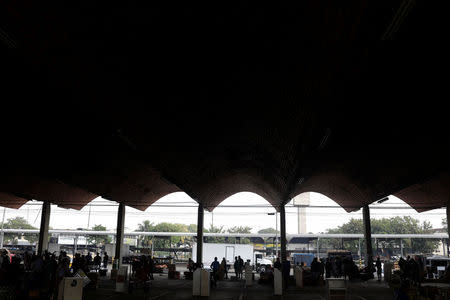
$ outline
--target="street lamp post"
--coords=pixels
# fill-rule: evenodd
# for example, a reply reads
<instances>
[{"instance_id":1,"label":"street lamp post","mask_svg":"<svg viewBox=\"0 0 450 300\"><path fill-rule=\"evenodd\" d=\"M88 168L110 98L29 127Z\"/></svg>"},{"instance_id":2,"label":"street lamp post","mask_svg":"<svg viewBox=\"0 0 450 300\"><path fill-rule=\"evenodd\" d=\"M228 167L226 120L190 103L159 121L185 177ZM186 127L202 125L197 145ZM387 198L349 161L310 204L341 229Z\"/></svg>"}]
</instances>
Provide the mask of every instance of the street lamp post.
<instances>
[{"instance_id":1,"label":"street lamp post","mask_svg":"<svg viewBox=\"0 0 450 300\"><path fill-rule=\"evenodd\" d=\"M279 213L275 212L276 220L276 257L278 257L278 214Z\"/></svg>"},{"instance_id":2,"label":"street lamp post","mask_svg":"<svg viewBox=\"0 0 450 300\"><path fill-rule=\"evenodd\" d=\"M276 246L276 257L278 257L278 213L276 212L274 213L268 213L268 215L275 215L276 217L276 236L275 240Z\"/></svg>"},{"instance_id":3,"label":"street lamp post","mask_svg":"<svg viewBox=\"0 0 450 300\"><path fill-rule=\"evenodd\" d=\"M4 240L4 221L5 217L6 207L4 207L3 214L1 229L1 241L0 248L3 248Z\"/></svg>"}]
</instances>

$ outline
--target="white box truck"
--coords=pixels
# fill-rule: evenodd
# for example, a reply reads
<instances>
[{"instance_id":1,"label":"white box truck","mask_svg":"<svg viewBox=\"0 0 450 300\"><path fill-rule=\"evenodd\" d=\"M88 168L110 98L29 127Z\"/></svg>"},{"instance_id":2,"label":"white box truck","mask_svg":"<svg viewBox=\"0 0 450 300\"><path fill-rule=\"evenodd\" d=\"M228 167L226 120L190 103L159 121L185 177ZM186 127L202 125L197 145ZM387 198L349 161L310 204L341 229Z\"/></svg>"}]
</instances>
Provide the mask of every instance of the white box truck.
<instances>
[{"instance_id":1,"label":"white box truck","mask_svg":"<svg viewBox=\"0 0 450 300\"><path fill-rule=\"evenodd\" d=\"M212 262L213 262L215 257L217 257L220 263L225 256L228 265L233 265L235 257L240 256L246 262L249 258L252 264L254 264L254 249L252 244L232 244L210 243L203 243L203 261L204 267L209 267ZM192 259L196 262L197 248L197 243L194 243L192 249Z\"/></svg>"},{"instance_id":2,"label":"white box truck","mask_svg":"<svg viewBox=\"0 0 450 300\"><path fill-rule=\"evenodd\" d=\"M106 244L105 247L105 252L107 252L109 257L112 259L115 255L115 244ZM121 257L129 256L130 254L130 245L125 244L122 246L121 253Z\"/></svg>"}]
</instances>

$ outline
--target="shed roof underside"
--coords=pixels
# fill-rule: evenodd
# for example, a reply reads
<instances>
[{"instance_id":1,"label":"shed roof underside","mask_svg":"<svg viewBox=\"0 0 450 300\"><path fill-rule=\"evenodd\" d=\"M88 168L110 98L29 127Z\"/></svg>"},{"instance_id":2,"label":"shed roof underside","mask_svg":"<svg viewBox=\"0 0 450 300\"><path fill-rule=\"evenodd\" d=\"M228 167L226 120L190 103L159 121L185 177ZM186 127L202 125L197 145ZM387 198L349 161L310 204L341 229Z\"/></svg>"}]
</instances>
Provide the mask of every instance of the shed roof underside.
<instances>
[{"instance_id":1,"label":"shed roof underside","mask_svg":"<svg viewBox=\"0 0 450 300\"><path fill-rule=\"evenodd\" d=\"M369 6L367 1L301 1L294 7L257 7L245 2L236 7L190 7L185 3L181 6L159 7L130 0L125 6L101 5L91 1L77 2L77 7L68 7L63 3L44 4L36 1L4 1L0 6L1 46L9 50L1 69L5 76L1 122L2 152L0 159L0 205L17 208L30 199L49 201L64 207L79 209L98 196L144 209L168 193L183 191L210 210L234 193L245 191L257 193L277 208L301 192L323 193L350 212L393 193L419 211L448 206L450 184L447 112L438 102L446 84L438 68L446 69L443 49L429 43L424 51L411 41L439 37L439 9L425 1L381 1Z\"/></svg>"}]
</instances>

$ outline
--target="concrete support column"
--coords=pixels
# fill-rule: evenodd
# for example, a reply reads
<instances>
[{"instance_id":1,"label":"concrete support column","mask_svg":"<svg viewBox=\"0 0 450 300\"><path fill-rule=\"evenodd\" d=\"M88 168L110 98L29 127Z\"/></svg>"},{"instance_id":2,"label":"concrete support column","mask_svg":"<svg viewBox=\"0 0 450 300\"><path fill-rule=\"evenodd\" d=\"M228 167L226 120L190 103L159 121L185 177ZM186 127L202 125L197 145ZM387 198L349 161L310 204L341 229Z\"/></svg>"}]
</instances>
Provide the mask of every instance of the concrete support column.
<instances>
[{"instance_id":1,"label":"concrete support column","mask_svg":"<svg viewBox=\"0 0 450 300\"><path fill-rule=\"evenodd\" d=\"M203 204L199 203L198 210L197 232L197 263L200 264L202 263L203 243L203 231L204 213L204 209Z\"/></svg>"},{"instance_id":2,"label":"concrete support column","mask_svg":"<svg viewBox=\"0 0 450 300\"><path fill-rule=\"evenodd\" d=\"M3 215L1 229L1 236L0 249L3 249L4 239L4 224L6 209L6 207L4 207L3 211ZM28 218L27 219L28 221Z\"/></svg>"},{"instance_id":3,"label":"concrete support column","mask_svg":"<svg viewBox=\"0 0 450 300\"><path fill-rule=\"evenodd\" d=\"M74 244L73 257L75 257L75 255L77 252L77 248L78 244L77 246L78 241L78 237L79 236L75 235L74 240Z\"/></svg>"},{"instance_id":4,"label":"concrete support column","mask_svg":"<svg viewBox=\"0 0 450 300\"><path fill-rule=\"evenodd\" d=\"M320 256L320 249L319 240L321 239L317 238L317 257L319 260Z\"/></svg>"},{"instance_id":5,"label":"concrete support column","mask_svg":"<svg viewBox=\"0 0 450 300\"><path fill-rule=\"evenodd\" d=\"M276 226L275 224L276 230L276 236L275 240L276 250L275 255L276 253L276 257L279 257L278 244L279 244L278 241L278 212L275 212L276 220Z\"/></svg>"},{"instance_id":6,"label":"concrete support column","mask_svg":"<svg viewBox=\"0 0 450 300\"><path fill-rule=\"evenodd\" d=\"M373 253L372 249L371 232L370 214L369 207L370 206L367 205L363 206L363 214L364 232L364 236L366 244L366 264L367 266L369 262L373 262Z\"/></svg>"},{"instance_id":7,"label":"concrete support column","mask_svg":"<svg viewBox=\"0 0 450 300\"><path fill-rule=\"evenodd\" d=\"M447 257L450 257L449 244L448 240L449 241L447 238L446 249L447 247Z\"/></svg>"},{"instance_id":8,"label":"concrete support column","mask_svg":"<svg viewBox=\"0 0 450 300\"><path fill-rule=\"evenodd\" d=\"M117 219L116 240L115 251L115 255L114 259L119 261L118 262L118 267L122 266L121 265L121 250L123 247L124 230L125 218L125 204L121 203L119 203L118 214Z\"/></svg>"},{"instance_id":9,"label":"concrete support column","mask_svg":"<svg viewBox=\"0 0 450 300\"><path fill-rule=\"evenodd\" d=\"M157 237L152 237L151 251L151 255L153 258L154 254L153 252L154 252L153 248L154 250L154 242L156 238Z\"/></svg>"},{"instance_id":10,"label":"concrete support column","mask_svg":"<svg viewBox=\"0 0 450 300\"><path fill-rule=\"evenodd\" d=\"M280 229L281 249L281 261L285 261L287 260L286 241L286 220L285 207L283 203L280 207Z\"/></svg>"},{"instance_id":11,"label":"concrete support column","mask_svg":"<svg viewBox=\"0 0 450 300\"><path fill-rule=\"evenodd\" d=\"M450 206L447 206L446 208L447 224L447 232L449 236L449 238L447 240L447 256L449 256L449 242L448 242L450 238L450 224L449 226L450 220Z\"/></svg>"},{"instance_id":12,"label":"concrete support column","mask_svg":"<svg viewBox=\"0 0 450 300\"><path fill-rule=\"evenodd\" d=\"M38 244L37 255L42 255L48 248L49 228L49 224L51 208L50 202L45 201L42 205L41 222L40 226L39 239Z\"/></svg>"},{"instance_id":13,"label":"concrete support column","mask_svg":"<svg viewBox=\"0 0 450 300\"><path fill-rule=\"evenodd\" d=\"M361 259L362 254L361 251L361 241L358 237L358 254L360 261Z\"/></svg>"}]
</instances>

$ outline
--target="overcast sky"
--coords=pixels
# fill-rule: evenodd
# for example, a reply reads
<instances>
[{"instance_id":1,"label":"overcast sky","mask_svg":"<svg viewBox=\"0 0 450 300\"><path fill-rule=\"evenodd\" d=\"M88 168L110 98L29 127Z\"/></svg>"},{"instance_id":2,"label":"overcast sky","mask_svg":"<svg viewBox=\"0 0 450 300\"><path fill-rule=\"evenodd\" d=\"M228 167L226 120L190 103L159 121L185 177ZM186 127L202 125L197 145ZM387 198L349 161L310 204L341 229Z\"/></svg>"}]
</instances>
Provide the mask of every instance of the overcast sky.
<instances>
[{"instance_id":1,"label":"overcast sky","mask_svg":"<svg viewBox=\"0 0 450 300\"><path fill-rule=\"evenodd\" d=\"M235 226L248 226L252 228L252 232L256 232L261 229L269 227L275 228L275 215L266 215L275 211L265 199L253 193L243 192L234 195L222 202L212 213L205 212L204 227L209 227L212 221L217 226L223 226L227 228ZM197 203L182 191L165 196L144 211L126 207L126 216L125 231L134 231L142 221L149 220L154 223L168 222L190 224L197 224ZM102 224L109 230L115 230L117 218L117 203L98 198L81 210L65 209L52 205L50 226L55 229L71 229L91 227L96 224ZM434 228L440 228L442 220L445 216L445 209L438 209L419 214L398 198L391 196L389 200L380 204L371 205L371 218L377 218L408 215L417 218L421 221L430 221ZM347 213L340 207L335 208L307 208L307 231L314 233L322 232L329 228L333 228L346 222L351 218L362 218L361 210L357 212ZM32 225L39 228L40 218L40 203L36 201L31 201L19 209L6 209L5 220L18 216L24 217ZM287 206L286 211L287 233L297 233L297 208ZM320 194L311 193L311 206L337 206L334 201ZM406 209L378 209L374 207L393 207L402 206ZM254 207L230 207L228 206L243 206L256 206Z\"/></svg>"}]
</instances>

